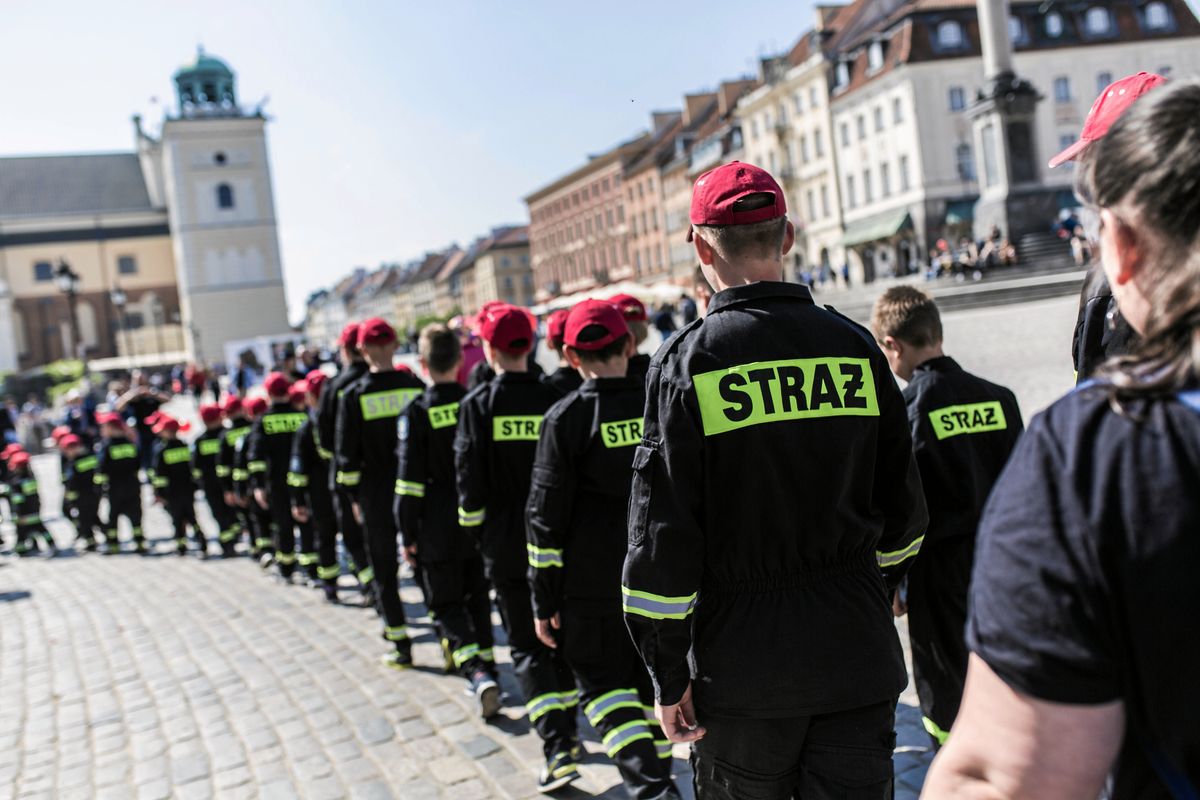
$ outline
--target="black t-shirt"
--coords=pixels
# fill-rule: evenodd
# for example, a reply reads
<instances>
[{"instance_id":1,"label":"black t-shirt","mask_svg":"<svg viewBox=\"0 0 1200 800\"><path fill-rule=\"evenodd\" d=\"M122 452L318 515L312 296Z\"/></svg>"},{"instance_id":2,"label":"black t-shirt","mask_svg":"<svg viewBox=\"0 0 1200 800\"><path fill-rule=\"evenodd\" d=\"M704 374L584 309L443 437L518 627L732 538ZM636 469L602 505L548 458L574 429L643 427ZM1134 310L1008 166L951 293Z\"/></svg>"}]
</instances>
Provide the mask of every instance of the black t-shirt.
<instances>
[{"instance_id":1,"label":"black t-shirt","mask_svg":"<svg viewBox=\"0 0 1200 800\"><path fill-rule=\"evenodd\" d=\"M1173 399L1130 402L1122 415L1112 411L1102 386L1092 385L1069 394L1033 420L996 485L981 522L971 596L968 644L999 676L1017 690L1049 702L1096 705L1121 699L1126 709L1126 737L1117 765L1114 798L1168 796L1164 787L1172 780L1192 784L1192 797L1200 783L1200 639L1195 633L1200 611L1200 493L1200 391Z\"/></svg>"},{"instance_id":2,"label":"black t-shirt","mask_svg":"<svg viewBox=\"0 0 1200 800\"><path fill-rule=\"evenodd\" d=\"M156 396L151 394L136 396L128 401L126 408L134 417L136 427L140 430L151 427L144 421L162 406L163 402Z\"/></svg>"}]
</instances>

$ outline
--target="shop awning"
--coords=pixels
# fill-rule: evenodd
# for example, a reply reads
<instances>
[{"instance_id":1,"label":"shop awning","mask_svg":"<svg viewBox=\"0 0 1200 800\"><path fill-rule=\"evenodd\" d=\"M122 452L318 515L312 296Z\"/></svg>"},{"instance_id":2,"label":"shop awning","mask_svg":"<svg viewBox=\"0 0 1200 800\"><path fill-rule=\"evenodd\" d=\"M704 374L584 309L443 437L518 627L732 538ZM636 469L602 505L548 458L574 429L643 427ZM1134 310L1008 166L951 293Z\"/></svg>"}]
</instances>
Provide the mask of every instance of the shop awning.
<instances>
[{"instance_id":1,"label":"shop awning","mask_svg":"<svg viewBox=\"0 0 1200 800\"><path fill-rule=\"evenodd\" d=\"M974 216L975 200L960 200L947 203L945 218L945 225L957 225L973 222Z\"/></svg>"},{"instance_id":2,"label":"shop awning","mask_svg":"<svg viewBox=\"0 0 1200 800\"><path fill-rule=\"evenodd\" d=\"M847 225L843 238L843 246L853 246L870 242L889 239L901 231L912 227L911 217L906 208L858 221Z\"/></svg>"}]
</instances>

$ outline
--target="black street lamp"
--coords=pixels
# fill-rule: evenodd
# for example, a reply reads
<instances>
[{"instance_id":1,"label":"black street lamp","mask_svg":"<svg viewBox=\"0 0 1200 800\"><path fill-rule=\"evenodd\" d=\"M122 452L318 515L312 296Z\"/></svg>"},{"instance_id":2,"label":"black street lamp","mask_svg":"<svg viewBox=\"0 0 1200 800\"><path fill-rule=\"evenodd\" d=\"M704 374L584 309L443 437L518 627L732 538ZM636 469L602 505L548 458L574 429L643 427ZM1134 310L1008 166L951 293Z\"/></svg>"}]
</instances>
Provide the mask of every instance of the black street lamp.
<instances>
[{"instance_id":1,"label":"black street lamp","mask_svg":"<svg viewBox=\"0 0 1200 800\"><path fill-rule=\"evenodd\" d=\"M66 261L60 258L54 270L54 277L59 290L65 294L67 299L69 316L69 324L71 335L71 348L67 357L82 358L83 345L80 336L77 314L77 296L81 278L70 266Z\"/></svg>"},{"instance_id":2,"label":"black street lamp","mask_svg":"<svg viewBox=\"0 0 1200 800\"><path fill-rule=\"evenodd\" d=\"M126 357L133 359L134 354L133 351L131 335L128 326L126 314L126 307L128 299L126 294L119 286L114 284L109 294L109 298L118 314L118 324L125 340Z\"/></svg>"}]
</instances>

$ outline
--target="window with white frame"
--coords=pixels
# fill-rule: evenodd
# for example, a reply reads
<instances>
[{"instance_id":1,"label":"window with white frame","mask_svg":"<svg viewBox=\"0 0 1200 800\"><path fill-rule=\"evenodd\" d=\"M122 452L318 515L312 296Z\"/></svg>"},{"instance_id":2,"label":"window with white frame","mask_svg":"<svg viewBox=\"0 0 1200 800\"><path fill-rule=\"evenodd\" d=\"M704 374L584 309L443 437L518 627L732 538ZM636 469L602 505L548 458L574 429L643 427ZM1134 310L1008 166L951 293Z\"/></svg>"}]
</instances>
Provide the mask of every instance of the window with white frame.
<instances>
[{"instance_id":1,"label":"window with white frame","mask_svg":"<svg viewBox=\"0 0 1200 800\"><path fill-rule=\"evenodd\" d=\"M964 43L964 38L962 26L956 21L951 20L947 20L938 24L936 31L936 35L938 46L943 49L956 49L962 47Z\"/></svg>"},{"instance_id":2,"label":"window with white frame","mask_svg":"<svg viewBox=\"0 0 1200 800\"><path fill-rule=\"evenodd\" d=\"M1057 38L1063 35L1064 29L1064 22L1062 16L1057 12L1052 12L1047 14L1044 20L1045 31L1048 36L1052 38Z\"/></svg>"},{"instance_id":3,"label":"window with white frame","mask_svg":"<svg viewBox=\"0 0 1200 800\"><path fill-rule=\"evenodd\" d=\"M810 108L815 108L819 106L819 97L818 88L812 85L809 89L809 104Z\"/></svg>"},{"instance_id":4,"label":"window with white frame","mask_svg":"<svg viewBox=\"0 0 1200 800\"><path fill-rule=\"evenodd\" d=\"M892 100L893 122L895 125L903 122L904 115L902 98L897 97Z\"/></svg>"},{"instance_id":5,"label":"window with white frame","mask_svg":"<svg viewBox=\"0 0 1200 800\"><path fill-rule=\"evenodd\" d=\"M966 106L966 100L965 91L963 87L956 86L949 89L949 107L951 112L959 112L964 110Z\"/></svg>"},{"instance_id":6,"label":"window with white frame","mask_svg":"<svg viewBox=\"0 0 1200 800\"><path fill-rule=\"evenodd\" d=\"M882 197L886 198L890 196L892 191L891 187L890 166L887 162L880 164L880 173L881 193Z\"/></svg>"},{"instance_id":7,"label":"window with white frame","mask_svg":"<svg viewBox=\"0 0 1200 800\"><path fill-rule=\"evenodd\" d=\"M1112 22L1111 15L1108 9L1100 6L1089 8L1085 15L1085 25L1089 34L1098 35L1108 34L1112 28Z\"/></svg>"},{"instance_id":8,"label":"window with white frame","mask_svg":"<svg viewBox=\"0 0 1200 800\"><path fill-rule=\"evenodd\" d=\"M803 97L801 92L797 92L794 97L794 105L795 113L798 115L803 113Z\"/></svg>"},{"instance_id":9,"label":"window with white frame","mask_svg":"<svg viewBox=\"0 0 1200 800\"><path fill-rule=\"evenodd\" d=\"M910 190L910 180L909 157L906 155L901 155L898 162L899 166L900 189L902 192Z\"/></svg>"},{"instance_id":10,"label":"window with white frame","mask_svg":"<svg viewBox=\"0 0 1200 800\"><path fill-rule=\"evenodd\" d=\"M968 182L972 182L976 180L975 166L971 145L966 142L961 142L956 146L955 153L956 166L959 177L963 181Z\"/></svg>"},{"instance_id":11,"label":"window with white frame","mask_svg":"<svg viewBox=\"0 0 1200 800\"><path fill-rule=\"evenodd\" d=\"M1009 35L1011 42L1015 43L1022 42L1025 38L1025 27L1021 18L1016 16L1010 16L1008 21Z\"/></svg>"},{"instance_id":12,"label":"window with white frame","mask_svg":"<svg viewBox=\"0 0 1200 800\"><path fill-rule=\"evenodd\" d=\"M813 133L813 138L815 154L818 159L824 156L823 134L821 129L817 128Z\"/></svg>"},{"instance_id":13,"label":"window with white frame","mask_svg":"<svg viewBox=\"0 0 1200 800\"><path fill-rule=\"evenodd\" d=\"M866 126L865 117L862 113L856 116L856 126L857 136L860 141L866 139Z\"/></svg>"},{"instance_id":14,"label":"window with white frame","mask_svg":"<svg viewBox=\"0 0 1200 800\"><path fill-rule=\"evenodd\" d=\"M880 132L884 130L885 125L884 120L884 113L882 105L875 107L873 114L874 116L874 128L876 132Z\"/></svg>"},{"instance_id":15,"label":"window with white frame","mask_svg":"<svg viewBox=\"0 0 1200 800\"><path fill-rule=\"evenodd\" d=\"M1098 95L1102 94L1113 81L1113 77L1111 72L1105 71L1097 74L1096 81L1096 94Z\"/></svg>"},{"instance_id":16,"label":"window with white frame","mask_svg":"<svg viewBox=\"0 0 1200 800\"><path fill-rule=\"evenodd\" d=\"M853 175L848 175L846 178L846 190L847 206L852 209L857 206L857 195L855 183L855 179Z\"/></svg>"},{"instance_id":17,"label":"window with white frame","mask_svg":"<svg viewBox=\"0 0 1200 800\"><path fill-rule=\"evenodd\" d=\"M874 201L873 193L873 177L871 169L865 169L863 172L863 187L864 203L868 204Z\"/></svg>"},{"instance_id":18,"label":"window with white frame","mask_svg":"<svg viewBox=\"0 0 1200 800\"><path fill-rule=\"evenodd\" d=\"M850 70L848 61L840 61L837 66L835 72L835 86L840 89L849 85L850 81Z\"/></svg>"},{"instance_id":19,"label":"window with white frame","mask_svg":"<svg viewBox=\"0 0 1200 800\"><path fill-rule=\"evenodd\" d=\"M883 46L882 42L874 41L868 46L868 69L873 72L879 70L883 67L884 63Z\"/></svg>"},{"instance_id":20,"label":"window with white frame","mask_svg":"<svg viewBox=\"0 0 1200 800\"><path fill-rule=\"evenodd\" d=\"M830 214L830 208L828 187L825 183L820 186L820 192L822 216L827 218Z\"/></svg>"},{"instance_id":21,"label":"window with white frame","mask_svg":"<svg viewBox=\"0 0 1200 800\"><path fill-rule=\"evenodd\" d=\"M1144 12L1145 27L1150 30L1161 30L1170 28L1172 25L1172 21L1169 9L1165 3L1159 0L1155 0L1146 5Z\"/></svg>"},{"instance_id":22,"label":"window with white frame","mask_svg":"<svg viewBox=\"0 0 1200 800\"><path fill-rule=\"evenodd\" d=\"M842 122L840 125L840 137L843 146L850 146L850 131L848 123Z\"/></svg>"},{"instance_id":23,"label":"window with white frame","mask_svg":"<svg viewBox=\"0 0 1200 800\"><path fill-rule=\"evenodd\" d=\"M1069 77L1065 76L1059 76L1054 79L1054 94L1056 102L1061 103L1067 103L1071 102L1071 90Z\"/></svg>"},{"instance_id":24,"label":"window with white frame","mask_svg":"<svg viewBox=\"0 0 1200 800\"><path fill-rule=\"evenodd\" d=\"M806 135L802 134L799 138L799 144L800 160L803 165L809 163L809 154L808 139Z\"/></svg>"},{"instance_id":25,"label":"window with white frame","mask_svg":"<svg viewBox=\"0 0 1200 800\"><path fill-rule=\"evenodd\" d=\"M816 219L816 210L815 193L811 188L806 191L806 200L808 215L808 219L811 221Z\"/></svg>"}]
</instances>

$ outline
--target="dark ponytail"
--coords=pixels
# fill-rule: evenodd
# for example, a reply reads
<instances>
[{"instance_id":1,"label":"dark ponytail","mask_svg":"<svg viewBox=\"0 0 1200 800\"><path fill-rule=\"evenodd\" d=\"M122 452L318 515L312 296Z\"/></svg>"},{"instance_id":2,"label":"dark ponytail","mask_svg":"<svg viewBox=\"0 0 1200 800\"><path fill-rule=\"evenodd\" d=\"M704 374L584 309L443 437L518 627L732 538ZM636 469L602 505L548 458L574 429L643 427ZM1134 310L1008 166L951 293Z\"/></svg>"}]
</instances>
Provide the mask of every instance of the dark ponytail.
<instances>
[{"instance_id":1,"label":"dark ponytail","mask_svg":"<svg viewBox=\"0 0 1200 800\"><path fill-rule=\"evenodd\" d=\"M1171 395L1200 383L1200 81L1179 81L1154 90L1138 101L1090 151L1081 165L1077 186L1081 198L1095 211L1123 204L1131 209L1140 244L1145 248L1145 280L1139 283L1151 309L1141 343L1134 353L1108 361L1100 372L1118 409L1122 401L1142 397Z\"/></svg>"}]
</instances>

